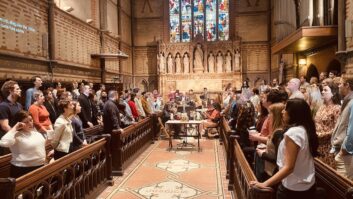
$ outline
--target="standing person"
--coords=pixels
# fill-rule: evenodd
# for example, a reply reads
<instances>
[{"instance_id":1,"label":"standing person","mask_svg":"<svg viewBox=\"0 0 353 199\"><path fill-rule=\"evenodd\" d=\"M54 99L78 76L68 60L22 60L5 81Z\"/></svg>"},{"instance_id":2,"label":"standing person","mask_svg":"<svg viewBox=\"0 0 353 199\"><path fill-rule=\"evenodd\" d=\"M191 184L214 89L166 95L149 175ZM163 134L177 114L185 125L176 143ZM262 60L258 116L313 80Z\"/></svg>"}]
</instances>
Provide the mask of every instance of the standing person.
<instances>
[{"instance_id":1,"label":"standing person","mask_svg":"<svg viewBox=\"0 0 353 199\"><path fill-rule=\"evenodd\" d=\"M1 92L4 99L0 104L0 138L7 132L16 124L15 119L15 114L23 109L21 104L17 102L18 100L21 96L21 90L17 82L10 80L4 83L1 88ZM8 151L4 149L0 148L0 155L4 155L8 153Z\"/></svg>"},{"instance_id":2,"label":"standing person","mask_svg":"<svg viewBox=\"0 0 353 199\"><path fill-rule=\"evenodd\" d=\"M334 84L330 84L328 85L323 87L322 96L324 103L319 108L315 117L316 128L318 136L322 137L328 134L330 138L332 133L339 117L341 110L340 102L339 91L338 87Z\"/></svg>"},{"instance_id":3,"label":"standing person","mask_svg":"<svg viewBox=\"0 0 353 199\"><path fill-rule=\"evenodd\" d=\"M255 181L251 182L252 185L261 188L271 187L281 183L277 190L277 199L311 198L315 198L315 174L314 157L317 156L318 140L315 127L315 124L312 118L309 105L302 99L290 99L287 103L283 115L284 122L287 127L284 133L284 137L279 146L277 157L277 164L279 168L279 171L265 182L261 183Z\"/></svg>"},{"instance_id":4,"label":"standing person","mask_svg":"<svg viewBox=\"0 0 353 199\"><path fill-rule=\"evenodd\" d=\"M105 85L104 84L100 84L100 89L96 92L97 100L98 101L100 101L101 97L101 93L105 91Z\"/></svg>"},{"instance_id":5,"label":"standing person","mask_svg":"<svg viewBox=\"0 0 353 199\"><path fill-rule=\"evenodd\" d=\"M56 160L72 152L73 150L72 144L74 131L71 122L71 118L73 114L73 110L74 106L71 100L59 100L58 106L60 110L62 113L57 119L54 125L54 131L52 135L49 134L48 138L51 140L51 143L54 149L54 159Z\"/></svg>"},{"instance_id":6,"label":"standing person","mask_svg":"<svg viewBox=\"0 0 353 199\"><path fill-rule=\"evenodd\" d=\"M277 168L276 164L278 148L280 143L283 138L283 117L282 112L285 107L286 106L282 103L276 103L269 106L269 113L272 119L272 124L271 124L273 131L269 137L269 138L266 144L266 148L264 150L263 148L258 146L256 150L257 154L260 158L264 160L264 171L260 172L257 173L262 174L265 172L267 176L257 176L257 179L267 179L275 173L278 168Z\"/></svg>"},{"instance_id":7,"label":"standing person","mask_svg":"<svg viewBox=\"0 0 353 199\"><path fill-rule=\"evenodd\" d=\"M20 111L16 113L14 121L16 124L1 138L0 143L0 147L9 147L11 152L12 159L11 160L10 173L10 177L17 178L30 172L44 165L46 160L45 139L42 135L35 130L33 124L33 120L29 113L25 111Z\"/></svg>"},{"instance_id":8,"label":"standing person","mask_svg":"<svg viewBox=\"0 0 353 199\"><path fill-rule=\"evenodd\" d=\"M31 78L31 81L34 85L34 87L27 89L26 94L25 106L25 110L29 110L29 108L34 101L33 94L35 91L39 90L39 89L42 85L42 81L40 76L35 76Z\"/></svg>"},{"instance_id":9,"label":"standing person","mask_svg":"<svg viewBox=\"0 0 353 199\"><path fill-rule=\"evenodd\" d=\"M49 117L52 124L54 124L59 115L59 113L57 107L57 102L53 95L51 90L48 89L43 92L45 99L44 103L43 104L46 108L49 113Z\"/></svg>"},{"instance_id":10,"label":"standing person","mask_svg":"<svg viewBox=\"0 0 353 199\"><path fill-rule=\"evenodd\" d=\"M91 89L89 85L84 85L83 89L83 93L79 95L78 101L80 104L82 108L81 112L79 115L83 123L83 127L85 128L89 127L93 127L93 122L92 124L93 118L93 106L91 101L89 97L91 93Z\"/></svg>"},{"instance_id":11,"label":"standing person","mask_svg":"<svg viewBox=\"0 0 353 199\"><path fill-rule=\"evenodd\" d=\"M134 90L135 96L134 100L138 113L139 117L145 118L146 116L146 114L143 108L142 103L140 97L141 99L141 91L137 88L135 89Z\"/></svg>"},{"instance_id":12,"label":"standing person","mask_svg":"<svg viewBox=\"0 0 353 199\"><path fill-rule=\"evenodd\" d=\"M340 102L339 91L338 87L334 84L330 84L323 87L322 96L324 102L319 108L315 117L316 128L319 139L319 146L318 150L321 155L319 158L329 165L333 165L334 161L334 156L329 153L331 146L330 142L332 133L340 115L341 109Z\"/></svg>"},{"instance_id":13,"label":"standing person","mask_svg":"<svg viewBox=\"0 0 353 199\"><path fill-rule=\"evenodd\" d=\"M300 80L297 78L292 78L287 84L287 88L289 91L290 92L289 99L300 98L300 99L304 99L304 96L301 91L300 93L299 87L300 89Z\"/></svg>"},{"instance_id":14,"label":"standing person","mask_svg":"<svg viewBox=\"0 0 353 199\"><path fill-rule=\"evenodd\" d=\"M121 122L120 117L119 110L116 103L118 102L119 98L118 92L116 91L111 90L108 94L108 99L105 104L104 107L103 112L103 116L104 132L109 134L115 129L119 130L119 131L123 132L123 130L120 123Z\"/></svg>"},{"instance_id":15,"label":"standing person","mask_svg":"<svg viewBox=\"0 0 353 199\"><path fill-rule=\"evenodd\" d=\"M325 79L327 78L327 72L321 72L319 78L320 83Z\"/></svg>"},{"instance_id":16,"label":"standing person","mask_svg":"<svg viewBox=\"0 0 353 199\"><path fill-rule=\"evenodd\" d=\"M139 119L139 115L138 111L136 107L135 100L135 96L137 96L133 93L132 92L129 96L128 104L130 108L135 121L138 121Z\"/></svg>"},{"instance_id":17,"label":"standing person","mask_svg":"<svg viewBox=\"0 0 353 199\"><path fill-rule=\"evenodd\" d=\"M148 93L144 92L142 92L141 99L142 106L144 111L147 117L148 116L152 116L150 115L154 112L153 111L151 107L149 102L148 101Z\"/></svg>"},{"instance_id":18,"label":"standing person","mask_svg":"<svg viewBox=\"0 0 353 199\"><path fill-rule=\"evenodd\" d=\"M78 87L78 85L77 81L73 81L75 82L72 82L72 92L71 90L73 97L74 98L72 99L77 100L80 94Z\"/></svg>"},{"instance_id":19,"label":"standing person","mask_svg":"<svg viewBox=\"0 0 353 199\"><path fill-rule=\"evenodd\" d=\"M62 89L61 85L62 86L61 82L55 82L54 85L55 88L52 90L53 95L57 100L58 98L57 94L59 90L63 90Z\"/></svg>"},{"instance_id":20,"label":"standing person","mask_svg":"<svg viewBox=\"0 0 353 199\"><path fill-rule=\"evenodd\" d=\"M43 92L39 90L38 90L33 93L34 99L35 100L33 104L30 106L28 111L30 112L33 118L35 128L41 133L46 136L47 136L47 131L52 131L53 129L53 127L49 117L49 113L46 108L43 104L45 100L44 95L43 97Z\"/></svg>"},{"instance_id":21,"label":"standing person","mask_svg":"<svg viewBox=\"0 0 353 199\"><path fill-rule=\"evenodd\" d=\"M81 111L81 107L79 102L78 101L74 101L72 102L74 107L73 110L73 114L71 118L71 123L74 131L73 138L73 151L77 150L83 146L86 146L87 144L86 138L84 133L83 128L82 122L78 115Z\"/></svg>"},{"instance_id":22,"label":"standing person","mask_svg":"<svg viewBox=\"0 0 353 199\"><path fill-rule=\"evenodd\" d=\"M353 78L341 78L341 81L339 85L339 93L343 98L343 102L341 108L341 113L332 134L331 141L332 148L330 152L335 154L336 169L338 173L351 179L353 178L353 167L351 166L352 162L352 158L350 146L352 144L346 141L351 141L351 136L352 132L347 131L349 130L352 131L351 124L352 126L352 118L349 117L352 115L353 95Z\"/></svg>"}]
</instances>

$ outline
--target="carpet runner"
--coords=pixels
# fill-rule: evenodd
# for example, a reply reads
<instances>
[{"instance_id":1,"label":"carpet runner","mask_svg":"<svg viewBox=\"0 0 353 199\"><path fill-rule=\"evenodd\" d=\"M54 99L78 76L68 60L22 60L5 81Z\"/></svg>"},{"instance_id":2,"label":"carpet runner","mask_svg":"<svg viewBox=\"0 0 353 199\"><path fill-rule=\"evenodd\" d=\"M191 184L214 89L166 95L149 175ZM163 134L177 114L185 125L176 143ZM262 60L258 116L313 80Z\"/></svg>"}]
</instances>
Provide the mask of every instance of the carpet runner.
<instances>
[{"instance_id":1,"label":"carpet runner","mask_svg":"<svg viewBox=\"0 0 353 199\"><path fill-rule=\"evenodd\" d=\"M231 192L227 191L227 181L225 177L226 173L224 146L219 145L219 141L215 139L200 139L202 151L198 152L197 147L191 148L186 148L168 151L168 141L162 140L156 142L147 148L124 172L124 176L118 177L114 177L114 186L108 187L97 197L100 199L142 199L146 198L153 199L187 199L191 198L196 199L229 199L233 198ZM175 149L179 141L174 139L173 144ZM187 141L193 143L197 146L197 141L191 139Z\"/></svg>"}]
</instances>

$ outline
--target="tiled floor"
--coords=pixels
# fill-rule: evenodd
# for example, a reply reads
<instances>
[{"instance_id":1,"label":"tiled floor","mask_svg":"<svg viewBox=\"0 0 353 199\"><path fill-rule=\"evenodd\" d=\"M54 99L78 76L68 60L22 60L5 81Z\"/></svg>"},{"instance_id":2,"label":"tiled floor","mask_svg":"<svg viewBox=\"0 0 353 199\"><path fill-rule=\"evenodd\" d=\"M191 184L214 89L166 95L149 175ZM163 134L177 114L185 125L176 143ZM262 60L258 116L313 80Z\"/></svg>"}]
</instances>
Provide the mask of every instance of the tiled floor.
<instances>
[{"instance_id":1,"label":"tiled floor","mask_svg":"<svg viewBox=\"0 0 353 199\"><path fill-rule=\"evenodd\" d=\"M124 172L124 176L120 177L114 177L114 186L109 187L100 194L99 199L107 198L116 199L137 199L141 198L166 199L182 199L186 198L209 199L219 199L224 198L228 199L232 198L231 193L227 191L227 181L225 178L226 173L225 168L225 156L223 146L219 145L219 140L200 140L202 149L200 152L195 148L187 148L169 151L166 150L168 146L168 142L164 140L158 141L153 144L128 167ZM174 140L173 147L177 144L179 140ZM187 140L190 142L198 143L193 140Z\"/></svg>"}]
</instances>

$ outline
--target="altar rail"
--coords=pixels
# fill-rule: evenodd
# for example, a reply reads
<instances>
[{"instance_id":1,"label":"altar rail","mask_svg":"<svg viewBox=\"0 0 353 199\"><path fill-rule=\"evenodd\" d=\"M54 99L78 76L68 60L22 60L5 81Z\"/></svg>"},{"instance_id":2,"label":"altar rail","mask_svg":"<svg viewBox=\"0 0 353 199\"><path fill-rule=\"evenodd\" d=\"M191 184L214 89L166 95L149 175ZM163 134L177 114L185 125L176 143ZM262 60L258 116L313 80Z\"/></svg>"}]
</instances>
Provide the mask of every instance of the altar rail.
<instances>
[{"instance_id":1,"label":"altar rail","mask_svg":"<svg viewBox=\"0 0 353 199\"><path fill-rule=\"evenodd\" d=\"M12 178L0 178L0 192L1 198L9 199L20 198L26 199L29 198L95 198L99 187L103 186L107 183L112 186L112 171L111 164L110 141L110 135L103 135L101 139L91 144L61 158L50 164L44 166L36 170L16 179Z\"/></svg>"},{"instance_id":2,"label":"altar rail","mask_svg":"<svg viewBox=\"0 0 353 199\"><path fill-rule=\"evenodd\" d=\"M119 130L114 130L112 133L112 143L111 141L112 153L113 175L117 175L121 176L123 175L123 171L131 162L135 157L139 154L150 144L154 142L156 127L153 123L153 119L149 117L135 124L133 124L124 129L122 134Z\"/></svg>"}]
</instances>

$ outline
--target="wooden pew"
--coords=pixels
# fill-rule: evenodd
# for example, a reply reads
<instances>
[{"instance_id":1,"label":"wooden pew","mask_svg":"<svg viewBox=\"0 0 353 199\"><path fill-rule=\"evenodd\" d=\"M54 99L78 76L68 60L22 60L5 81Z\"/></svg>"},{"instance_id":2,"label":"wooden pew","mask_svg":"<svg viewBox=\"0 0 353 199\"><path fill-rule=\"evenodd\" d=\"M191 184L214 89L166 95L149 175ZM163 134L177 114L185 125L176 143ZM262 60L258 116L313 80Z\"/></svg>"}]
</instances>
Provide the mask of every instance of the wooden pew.
<instances>
[{"instance_id":1,"label":"wooden pew","mask_svg":"<svg viewBox=\"0 0 353 199\"><path fill-rule=\"evenodd\" d=\"M1 198L11 199L14 198L18 198L21 194L23 198L95 198L99 191L107 184L112 185L111 155L110 152L110 135L104 135L104 137L99 140L64 157L16 179L12 178L0 178L0 192Z\"/></svg>"},{"instance_id":2,"label":"wooden pew","mask_svg":"<svg viewBox=\"0 0 353 199\"><path fill-rule=\"evenodd\" d=\"M10 173L10 168L11 154L6 154L8 155L0 156L0 178L4 178L9 177ZM99 125L96 125L96 126L84 129L84 132L87 138L87 142L90 143L92 143L96 136L104 134L103 133L103 126ZM51 145L49 143L46 145L46 149L47 153L53 149Z\"/></svg>"},{"instance_id":3,"label":"wooden pew","mask_svg":"<svg viewBox=\"0 0 353 199\"><path fill-rule=\"evenodd\" d=\"M226 119L222 118L220 135L224 143L224 147L227 153L227 175L229 179L229 189L234 191L238 198L274 198L273 190L261 190L249 186L250 181L257 180L247 161L237 141L235 136L232 136L232 132ZM353 181L350 180L340 175L329 165L317 158L315 158L316 182L319 189L323 189L321 194L322 198L332 199L330 198L339 199L353 199Z\"/></svg>"},{"instance_id":4,"label":"wooden pew","mask_svg":"<svg viewBox=\"0 0 353 199\"><path fill-rule=\"evenodd\" d=\"M221 118L220 125L220 133L219 131L220 140L222 141L224 148L226 152L227 159L226 170L227 168L226 178L229 179L229 168L230 162L227 160L230 160L230 152L229 147L230 143L229 142L230 138L229 137L232 133L232 131L228 124L228 122L225 117L222 116Z\"/></svg>"},{"instance_id":5,"label":"wooden pew","mask_svg":"<svg viewBox=\"0 0 353 199\"><path fill-rule=\"evenodd\" d=\"M253 199L257 198L266 199L270 199L275 198L274 190L271 188L265 189L261 189L250 186L250 181L257 181L257 179L246 159L240 146L237 140L236 141L236 136L231 135L230 138L230 162L229 185L230 183L229 189L234 190L234 194L239 198Z\"/></svg>"},{"instance_id":6,"label":"wooden pew","mask_svg":"<svg viewBox=\"0 0 353 199\"><path fill-rule=\"evenodd\" d=\"M123 175L123 171L131 162L139 154L150 144L154 142L156 128L153 124L153 119L149 117L137 123L131 125L124 129L124 131L122 134L120 131L114 130L112 133L111 149L112 155L112 159L113 175L117 175L121 176Z\"/></svg>"},{"instance_id":7,"label":"wooden pew","mask_svg":"<svg viewBox=\"0 0 353 199\"><path fill-rule=\"evenodd\" d=\"M350 180L336 173L336 171L332 168L317 158L315 158L315 162L316 180L318 186L323 188L325 191L325 195L327 199L333 198L338 199L353 199L353 182Z\"/></svg>"},{"instance_id":8,"label":"wooden pew","mask_svg":"<svg viewBox=\"0 0 353 199\"><path fill-rule=\"evenodd\" d=\"M241 149L236 136L233 136L234 133L229 126L227 121L223 116L221 122L221 127L220 136L223 141L223 144L227 154L227 177L229 180L228 190L233 190L233 192L237 198L252 199L260 198L263 199L270 199L275 197L273 189L261 189L250 186L250 181L255 181L257 180Z\"/></svg>"}]
</instances>

